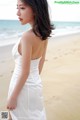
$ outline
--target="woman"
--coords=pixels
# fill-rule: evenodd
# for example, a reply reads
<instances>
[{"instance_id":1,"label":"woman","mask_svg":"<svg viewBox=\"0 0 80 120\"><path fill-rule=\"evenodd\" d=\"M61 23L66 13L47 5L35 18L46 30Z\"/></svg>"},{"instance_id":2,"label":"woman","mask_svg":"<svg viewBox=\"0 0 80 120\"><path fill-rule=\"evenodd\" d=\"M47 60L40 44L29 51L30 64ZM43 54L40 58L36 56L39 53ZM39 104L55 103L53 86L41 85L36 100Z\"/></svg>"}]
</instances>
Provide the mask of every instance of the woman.
<instances>
[{"instance_id":1,"label":"woman","mask_svg":"<svg viewBox=\"0 0 80 120\"><path fill-rule=\"evenodd\" d=\"M45 110L43 102L42 89L42 85L40 75L45 59L45 55L48 41L48 37L50 37L51 29L52 31L53 27L50 23L49 15L48 10L48 5L46 0L18 0L17 3L17 10L18 8L17 14L22 25L24 25L28 23L31 25L31 29L28 31L27 32L25 31L22 36L15 45L12 50L12 54L14 58L15 62L15 67L11 80L9 88L7 104L7 109L9 109L12 120L46 120Z\"/></svg>"}]
</instances>

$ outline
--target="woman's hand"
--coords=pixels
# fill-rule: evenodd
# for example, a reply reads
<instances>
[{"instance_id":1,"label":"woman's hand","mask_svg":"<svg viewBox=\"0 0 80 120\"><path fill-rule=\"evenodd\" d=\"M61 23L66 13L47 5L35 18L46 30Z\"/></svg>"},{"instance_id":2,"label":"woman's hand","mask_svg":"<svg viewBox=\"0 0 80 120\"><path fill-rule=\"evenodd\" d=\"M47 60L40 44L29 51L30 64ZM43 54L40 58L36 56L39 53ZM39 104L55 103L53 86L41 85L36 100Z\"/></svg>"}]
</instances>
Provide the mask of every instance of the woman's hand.
<instances>
[{"instance_id":1,"label":"woman's hand","mask_svg":"<svg viewBox=\"0 0 80 120\"><path fill-rule=\"evenodd\" d=\"M17 104L17 99L15 98L10 97L7 101L7 109L12 110L16 108Z\"/></svg>"}]
</instances>

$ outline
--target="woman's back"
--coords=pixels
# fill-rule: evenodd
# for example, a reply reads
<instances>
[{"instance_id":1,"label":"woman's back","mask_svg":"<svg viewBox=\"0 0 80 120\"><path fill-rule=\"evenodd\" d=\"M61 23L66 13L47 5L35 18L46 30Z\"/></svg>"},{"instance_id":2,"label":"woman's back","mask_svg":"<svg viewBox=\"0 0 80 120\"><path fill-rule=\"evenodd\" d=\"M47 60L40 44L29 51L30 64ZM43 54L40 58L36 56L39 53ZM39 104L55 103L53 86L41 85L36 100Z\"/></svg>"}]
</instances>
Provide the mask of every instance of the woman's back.
<instances>
[{"instance_id":1,"label":"woman's back","mask_svg":"<svg viewBox=\"0 0 80 120\"><path fill-rule=\"evenodd\" d=\"M26 33L29 34L31 36L33 44L32 48L32 52L31 59L33 60L38 58L43 57L44 51L46 52L46 48L47 46L48 40L46 40L42 41L41 38L36 36L33 32L33 31L30 30L30 31L23 33L26 34ZM22 56L21 45L22 47L21 42L21 40L18 47L19 54L20 53ZM26 38L27 40L27 37Z\"/></svg>"}]
</instances>

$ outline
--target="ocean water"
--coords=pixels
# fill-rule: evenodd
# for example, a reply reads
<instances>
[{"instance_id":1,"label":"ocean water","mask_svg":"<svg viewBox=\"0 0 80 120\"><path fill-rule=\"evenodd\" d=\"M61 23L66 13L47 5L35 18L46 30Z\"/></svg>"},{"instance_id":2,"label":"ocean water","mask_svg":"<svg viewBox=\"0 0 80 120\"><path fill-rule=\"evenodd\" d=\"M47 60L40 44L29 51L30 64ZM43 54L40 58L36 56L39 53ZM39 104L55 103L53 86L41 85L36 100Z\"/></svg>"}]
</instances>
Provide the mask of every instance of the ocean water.
<instances>
[{"instance_id":1,"label":"ocean water","mask_svg":"<svg viewBox=\"0 0 80 120\"><path fill-rule=\"evenodd\" d=\"M66 22L62 21L58 22L60 21L55 21L54 23L53 21L55 28L55 30L53 30L52 35L52 36L56 36L54 37L58 36L69 35L69 34L80 33L80 22Z\"/></svg>"},{"instance_id":2,"label":"ocean water","mask_svg":"<svg viewBox=\"0 0 80 120\"><path fill-rule=\"evenodd\" d=\"M23 32L28 30L29 28L30 30L30 25L29 24L25 25L21 25L19 21L17 20L0 20L0 46L1 46L14 43L16 42L16 38L17 39L21 36ZM56 36L66 34L77 32L79 31L80 33L80 22L66 22L62 21L64 22L57 21L53 21L55 22L51 22L54 24L55 28L55 30L53 30L52 35L54 34Z\"/></svg>"},{"instance_id":3,"label":"ocean water","mask_svg":"<svg viewBox=\"0 0 80 120\"><path fill-rule=\"evenodd\" d=\"M22 34L23 31L26 30L30 27L30 25L22 26L18 20L0 20L0 39L4 38L5 39L13 37L12 38L19 36L21 34Z\"/></svg>"}]
</instances>

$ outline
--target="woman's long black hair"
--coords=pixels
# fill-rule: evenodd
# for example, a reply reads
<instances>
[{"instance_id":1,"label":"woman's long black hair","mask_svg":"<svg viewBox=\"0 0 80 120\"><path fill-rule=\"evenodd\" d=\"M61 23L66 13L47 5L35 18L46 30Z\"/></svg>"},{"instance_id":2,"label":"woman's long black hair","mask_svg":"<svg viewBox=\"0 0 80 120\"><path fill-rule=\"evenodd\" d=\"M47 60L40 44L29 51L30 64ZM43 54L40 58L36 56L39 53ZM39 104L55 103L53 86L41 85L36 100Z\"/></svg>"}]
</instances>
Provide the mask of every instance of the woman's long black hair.
<instances>
[{"instance_id":1,"label":"woman's long black hair","mask_svg":"<svg viewBox=\"0 0 80 120\"><path fill-rule=\"evenodd\" d=\"M52 30L54 29L54 25L51 25L50 21L48 8L48 4L47 0L21 0L21 1L30 6L31 6L31 9L32 7L34 14L35 12L35 22L33 28L33 32L38 36L42 38L42 40L46 40L48 37L52 37L50 35Z\"/></svg>"}]
</instances>

